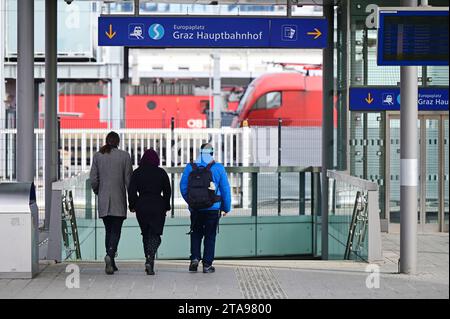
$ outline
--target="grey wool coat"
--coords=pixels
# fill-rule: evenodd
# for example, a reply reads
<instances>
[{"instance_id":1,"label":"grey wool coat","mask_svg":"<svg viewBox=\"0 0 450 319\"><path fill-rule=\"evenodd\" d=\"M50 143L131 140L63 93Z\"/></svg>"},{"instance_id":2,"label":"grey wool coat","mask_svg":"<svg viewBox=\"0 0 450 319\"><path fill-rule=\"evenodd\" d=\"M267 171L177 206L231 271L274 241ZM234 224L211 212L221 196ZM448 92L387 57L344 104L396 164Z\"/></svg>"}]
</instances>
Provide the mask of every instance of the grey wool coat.
<instances>
[{"instance_id":1,"label":"grey wool coat","mask_svg":"<svg viewBox=\"0 0 450 319\"><path fill-rule=\"evenodd\" d=\"M112 216L127 217L127 206L126 193L128 189L132 173L133 173L132 164L130 156L127 152L114 148L110 152L103 154L99 152L95 153L92 164L90 174L91 185L94 192L98 197L98 209L99 217Z\"/></svg>"}]
</instances>

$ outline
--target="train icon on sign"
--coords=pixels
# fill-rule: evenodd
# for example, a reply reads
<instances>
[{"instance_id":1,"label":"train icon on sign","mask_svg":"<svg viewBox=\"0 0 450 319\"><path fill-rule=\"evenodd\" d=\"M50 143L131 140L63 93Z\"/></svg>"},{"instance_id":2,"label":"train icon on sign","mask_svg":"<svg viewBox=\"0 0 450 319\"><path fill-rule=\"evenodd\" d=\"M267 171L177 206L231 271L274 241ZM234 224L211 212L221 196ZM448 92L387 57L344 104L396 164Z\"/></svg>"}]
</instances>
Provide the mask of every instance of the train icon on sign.
<instances>
[{"instance_id":1,"label":"train icon on sign","mask_svg":"<svg viewBox=\"0 0 450 319\"><path fill-rule=\"evenodd\" d=\"M391 106L395 104L395 94L393 93L383 93L382 96L382 104L385 105Z\"/></svg>"},{"instance_id":2,"label":"train icon on sign","mask_svg":"<svg viewBox=\"0 0 450 319\"><path fill-rule=\"evenodd\" d=\"M282 38L280 38L284 41L296 41L297 39L298 30L297 25L283 25L282 28Z\"/></svg>"},{"instance_id":3,"label":"train icon on sign","mask_svg":"<svg viewBox=\"0 0 450 319\"><path fill-rule=\"evenodd\" d=\"M136 40L140 40L144 39L144 24L129 24L128 27L128 38L131 39Z\"/></svg>"}]
</instances>

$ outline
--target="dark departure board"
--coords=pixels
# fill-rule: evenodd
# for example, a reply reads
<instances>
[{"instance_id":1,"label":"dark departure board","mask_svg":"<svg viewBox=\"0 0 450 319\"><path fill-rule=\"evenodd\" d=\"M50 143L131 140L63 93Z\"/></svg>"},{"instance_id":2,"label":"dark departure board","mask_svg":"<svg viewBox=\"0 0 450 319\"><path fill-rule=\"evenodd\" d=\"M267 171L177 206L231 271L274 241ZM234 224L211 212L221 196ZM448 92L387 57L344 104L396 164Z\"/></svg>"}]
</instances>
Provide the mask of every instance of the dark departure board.
<instances>
[{"instance_id":1,"label":"dark departure board","mask_svg":"<svg viewBox=\"0 0 450 319\"><path fill-rule=\"evenodd\" d=\"M377 64L380 65L448 65L449 59L449 18L448 11L439 10L433 11L429 10L416 10L412 11L400 10L385 10L380 8L379 18Z\"/></svg>"}]
</instances>

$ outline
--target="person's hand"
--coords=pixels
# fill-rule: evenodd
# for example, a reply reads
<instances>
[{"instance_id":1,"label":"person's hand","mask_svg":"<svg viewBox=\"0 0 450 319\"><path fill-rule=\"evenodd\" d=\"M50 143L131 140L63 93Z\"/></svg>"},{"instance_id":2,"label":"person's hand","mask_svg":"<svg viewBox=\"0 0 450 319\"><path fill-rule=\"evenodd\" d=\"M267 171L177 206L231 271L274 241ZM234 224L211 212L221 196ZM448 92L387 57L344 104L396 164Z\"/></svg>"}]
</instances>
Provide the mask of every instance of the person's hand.
<instances>
[{"instance_id":1,"label":"person's hand","mask_svg":"<svg viewBox=\"0 0 450 319\"><path fill-rule=\"evenodd\" d=\"M228 213L223 211L222 212L222 217L226 217Z\"/></svg>"}]
</instances>

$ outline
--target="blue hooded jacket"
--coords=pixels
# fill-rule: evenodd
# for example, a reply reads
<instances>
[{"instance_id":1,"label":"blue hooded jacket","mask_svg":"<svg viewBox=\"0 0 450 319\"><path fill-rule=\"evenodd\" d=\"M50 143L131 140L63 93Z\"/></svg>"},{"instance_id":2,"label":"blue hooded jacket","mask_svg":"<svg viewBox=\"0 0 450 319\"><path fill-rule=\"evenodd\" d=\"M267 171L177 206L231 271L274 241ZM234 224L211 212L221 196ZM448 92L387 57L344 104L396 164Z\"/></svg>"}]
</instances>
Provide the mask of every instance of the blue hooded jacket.
<instances>
[{"instance_id":1,"label":"blue hooded jacket","mask_svg":"<svg viewBox=\"0 0 450 319\"><path fill-rule=\"evenodd\" d=\"M223 165L219 163L215 163L211 168L211 170L213 181L216 187L216 194L221 196L221 202L216 202L211 207L201 210L219 210L223 211L227 213L231 211L231 193L229 184L227 176L225 169ZM188 183L188 178L192 170L191 164L187 164L183 172L182 177L180 183L180 190L183 197L187 203ZM206 167L214 158L210 154L200 153L199 156L195 162L198 166Z\"/></svg>"}]
</instances>

